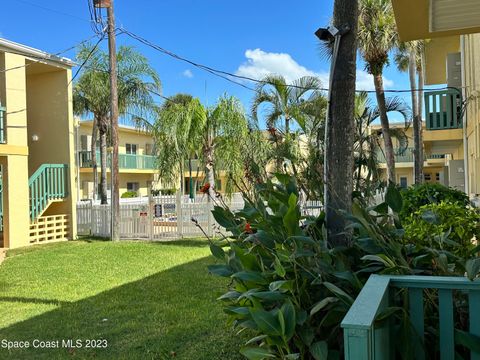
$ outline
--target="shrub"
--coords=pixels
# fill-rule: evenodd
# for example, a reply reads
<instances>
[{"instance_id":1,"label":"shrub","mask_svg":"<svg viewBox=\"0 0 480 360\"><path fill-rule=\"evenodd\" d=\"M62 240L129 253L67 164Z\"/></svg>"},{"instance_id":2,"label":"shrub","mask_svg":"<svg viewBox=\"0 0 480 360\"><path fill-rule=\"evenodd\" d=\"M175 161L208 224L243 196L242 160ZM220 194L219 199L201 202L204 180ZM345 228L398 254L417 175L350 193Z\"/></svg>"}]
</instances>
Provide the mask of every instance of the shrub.
<instances>
[{"instance_id":1,"label":"shrub","mask_svg":"<svg viewBox=\"0 0 480 360\"><path fill-rule=\"evenodd\" d=\"M460 256L465 256L474 246L472 238L480 238L479 213L470 206L466 206L460 203L450 203L442 200L440 203L433 203L423 206L404 220L405 238L419 248L424 246L444 249Z\"/></svg>"},{"instance_id":2,"label":"shrub","mask_svg":"<svg viewBox=\"0 0 480 360\"><path fill-rule=\"evenodd\" d=\"M469 204L469 200L466 194L461 191L438 184L434 183L426 183L419 185L414 185L405 190L402 191L403 203L403 208L399 215L403 219L416 211L421 207L428 204L437 203L444 201L452 203L459 203L465 205L465 206Z\"/></svg>"},{"instance_id":3,"label":"shrub","mask_svg":"<svg viewBox=\"0 0 480 360\"><path fill-rule=\"evenodd\" d=\"M121 196L121 198L133 198L138 196L137 192L135 191L126 191L128 192L124 192Z\"/></svg>"},{"instance_id":4,"label":"shrub","mask_svg":"<svg viewBox=\"0 0 480 360\"><path fill-rule=\"evenodd\" d=\"M349 217L353 234L352 247L331 247L325 242L324 215L314 218L302 218L298 203L298 192L294 180L288 176L276 174L277 181L257 185L254 198L246 198L244 210L234 213L225 207L219 196L212 200L216 202L213 212L216 221L233 235L211 243L210 248L219 263L208 267L211 273L231 279L228 291L219 298L234 327L240 331L247 331L253 335L240 352L249 359L277 358L286 359L327 359L340 359L343 353L343 336L340 323L371 273L388 274L463 274L466 270L466 260L439 248L423 246L416 247L404 241L402 227L395 212L392 219L388 213L388 207L397 212L402 208L402 197L395 188L388 188L386 203L367 210L354 201L352 213ZM404 340L412 336L409 326L399 326L397 341L397 352L405 357L411 355ZM393 316L397 316L396 321L405 323L406 316L397 315L397 308L386 309ZM470 277L474 278L479 270L471 266L469 272ZM397 294L396 298L403 307L403 294ZM427 324L426 329L435 329L435 325ZM437 343L428 348L435 352ZM471 257L475 249L466 255ZM430 319L428 312L424 318Z\"/></svg>"}]
</instances>

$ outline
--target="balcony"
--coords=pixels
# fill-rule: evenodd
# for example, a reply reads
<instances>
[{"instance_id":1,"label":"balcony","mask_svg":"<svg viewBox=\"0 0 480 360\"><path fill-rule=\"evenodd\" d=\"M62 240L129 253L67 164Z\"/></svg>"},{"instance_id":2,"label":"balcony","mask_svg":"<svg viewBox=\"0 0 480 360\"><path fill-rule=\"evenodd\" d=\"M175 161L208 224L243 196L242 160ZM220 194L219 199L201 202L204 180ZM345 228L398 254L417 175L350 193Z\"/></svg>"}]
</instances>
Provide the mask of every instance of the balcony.
<instances>
[{"instance_id":1,"label":"balcony","mask_svg":"<svg viewBox=\"0 0 480 360\"><path fill-rule=\"evenodd\" d=\"M412 163L414 162L413 153L413 148L401 149L401 150L397 148L395 150L394 148L395 158L395 163ZM386 163L384 152L380 149L377 154L377 158L380 163Z\"/></svg>"},{"instance_id":2,"label":"balcony","mask_svg":"<svg viewBox=\"0 0 480 360\"><path fill-rule=\"evenodd\" d=\"M126 154L119 154L119 169L136 170L155 170L155 156L148 155ZM79 164L80 168L92 168L92 155L91 151L79 151ZM96 153L97 161L97 165L101 164L100 163L100 153L98 150ZM110 168L110 156L108 156L107 163L107 167Z\"/></svg>"},{"instance_id":3,"label":"balcony","mask_svg":"<svg viewBox=\"0 0 480 360\"><path fill-rule=\"evenodd\" d=\"M450 89L439 91L425 92L424 96L425 100L425 112L426 126L427 130L434 130L457 129L462 127L462 99L461 92L456 89Z\"/></svg>"}]
</instances>

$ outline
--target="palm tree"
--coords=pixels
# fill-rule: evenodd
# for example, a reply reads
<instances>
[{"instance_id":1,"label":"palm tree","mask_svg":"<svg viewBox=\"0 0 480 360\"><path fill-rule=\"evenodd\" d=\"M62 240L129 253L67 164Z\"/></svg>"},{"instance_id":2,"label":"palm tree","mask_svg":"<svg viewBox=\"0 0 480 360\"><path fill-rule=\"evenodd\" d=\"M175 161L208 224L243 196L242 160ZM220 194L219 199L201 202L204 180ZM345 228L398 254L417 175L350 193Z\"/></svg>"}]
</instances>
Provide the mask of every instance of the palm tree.
<instances>
[{"instance_id":1,"label":"palm tree","mask_svg":"<svg viewBox=\"0 0 480 360\"><path fill-rule=\"evenodd\" d=\"M366 64L366 69L369 74L373 75L376 94L383 134L387 167L387 172L388 180L393 183L396 181L395 172L395 164L392 139L390 135L383 81L383 70L388 64L390 51L396 47L397 41L397 31L392 7L391 0L359 0L358 42L359 50Z\"/></svg>"},{"instance_id":2,"label":"palm tree","mask_svg":"<svg viewBox=\"0 0 480 360\"><path fill-rule=\"evenodd\" d=\"M371 196L374 190L381 186L381 179L378 167L378 157L382 150L380 144L380 133L371 131L371 124L380 117L380 112L378 106L373 106L371 101L368 97L367 93L363 92L356 95L355 108L355 121L356 127L354 148L355 164L355 168L354 172L355 176L355 190L362 193L367 197ZM410 111L402 99L395 97L386 99L386 112L399 112L406 122L410 116ZM396 138L402 146L398 151L402 153L408 148L408 139L406 135L405 129L397 128L390 128L390 133L391 137Z\"/></svg>"},{"instance_id":3,"label":"palm tree","mask_svg":"<svg viewBox=\"0 0 480 360\"><path fill-rule=\"evenodd\" d=\"M395 62L399 71L404 72L408 71L409 75L412 102L414 143L414 177L416 185L423 182L423 155L422 116L423 90L423 76L422 61L424 45L424 41L413 41L400 44L395 55ZM418 87L417 84L416 73L418 76Z\"/></svg>"},{"instance_id":4,"label":"palm tree","mask_svg":"<svg viewBox=\"0 0 480 360\"><path fill-rule=\"evenodd\" d=\"M291 132L291 122L295 121L297 125L300 129L305 130L308 121L313 112L311 104L315 103L316 99L322 96L319 90L321 87L321 82L317 77L307 76L295 80L292 84L287 84L285 77L278 75L267 75L258 85L251 109L252 116L254 121L258 122L260 108L266 107L265 121L274 141L276 150L276 165L278 171L286 171L287 167L283 161L287 159L296 178L300 179L297 163L299 151L296 151L298 146L298 135L296 140L292 139ZM300 180L299 184L304 192L309 193L307 188Z\"/></svg>"},{"instance_id":5,"label":"palm tree","mask_svg":"<svg viewBox=\"0 0 480 360\"><path fill-rule=\"evenodd\" d=\"M192 159L198 158L200 154L203 133L206 121L206 112L200 101L188 94L177 94L164 103L159 110L158 114L158 118L154 126L154 137L156 141L158 153L158 161L161 177L168 183L174 183L178 174L183 174L185 161L188 161L190 185L190 198L194 198L195 192L195 185L193 181L193 170ZM180 184L183 186L183 176Z\"/></svg>"},{"instance_id":6,"label":"palm tree","mask_svg":"<svg viewBox=\"0 0 480 360\"><path fill-rule=\"evenodd\" d=\"M178 175L183 173L183 165L187 159L189 163L190 179L192 179L192 159L196 157L207 174L208 191L211 196L215 196L216 178L216 171L218 164L222 164L222 168L227 174L226 191L231 192L234 182L242 177L243 173L242 151L240 146L248 134L248 123L243 109L238 99L225 96L219 99L216 105L210 108L205 108L198 99L193 98L189 95L179 94L163 105L160 110L158 118L154 126L154 136L158 151L158 164L162 180L171 183L178 179ZM191 192L195 188L191 183Z\"/></svg>"},{"instance_id":7,"label":"palm tree","mask_svg":"<svg viewBox=\"0 0 480 360\"><path fill-rule=\"evenodd\" d=\"M95 191L97 191L97 170L96 151L97 129L100 139L101 175L100 187L101 201L102 205L107 203L107 137L110 127L110 92L109 69L109 58L107 53L89 45L84 45L80 49L76 59L84 65L81 70L80 77L74 86L73 93L74 112L78 115L93 115L92 144L92 162ZM148 119L155 108L154 100L150 91L160 91L160 80L158 74L149 64L147 59L131 47L121 46L117 52L118 80L118 93L119 115L123 116L127 115L132 116L132 121L143 126L149 126Z\"/></svg>"},{"instance_id":8,"label":"palm tree","mask_svg":"<svg viewBox=\"0 0 480 360\"><path fill-rule=\"evenodd\" d=\"M203 133L203 159L207 173L207 178L210 196L214 196L216 183L215 180L215 172L218 164L222 164L222 170L226 171L227 178L226 189L227 193L233 192L234 183L244 175L244 168L242 160L241 148L237 145L243 142L248 135L248 122L243 108L240 101L234 97L225 95L219 99L215 106L207 109L207 113L205 127Z\"/></svg>"}]
</instances>

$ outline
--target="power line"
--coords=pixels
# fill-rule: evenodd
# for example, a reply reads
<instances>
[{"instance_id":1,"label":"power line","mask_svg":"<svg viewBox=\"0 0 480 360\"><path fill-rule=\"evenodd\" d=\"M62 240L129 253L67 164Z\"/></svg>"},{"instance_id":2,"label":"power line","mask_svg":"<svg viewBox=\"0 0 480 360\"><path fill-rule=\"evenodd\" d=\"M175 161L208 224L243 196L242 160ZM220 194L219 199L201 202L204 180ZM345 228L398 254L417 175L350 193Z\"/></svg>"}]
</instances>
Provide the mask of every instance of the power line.
<instances>
[{"instance_id":1,"label":"power line","mask_svg":"<svg viewBox=\"0 0 480 360\"><path fill-rule=\"evenodd\" d=\"M119 28L121 32L142 43L160 52L173 58L187 63L193 66L203 70L249 90L256 91L256 90L230 78L234 78L249 81L263 85L274 85L270 82L236 74L222 70L216 69L209 66L198 63L174 53L158 45L151 42L146 39L123 28ZM413 89L385 89L384 93L411 93ZM417 92L426 91L435 91L448 89L451 87L441 87L437 88L428 88L416 89ZM286 84L288 87L306 90L313 90L313 89L293 84ZM367 93L376 93L376 90L354 90L358 93L364 92ZM319 88L318 91L328 91L328 88Z\"/></svg>"},{"instance_id":2,"label":"power line","mask_svg":"<svg viewBox=\"0 0 480 360\"><path fill-rule=\"evenodd\" d=\"M92 21L87 19L79 17L78 16L54 9L28 1L24 0L14 0L16 1L25 4L42 9L46 11L49 11L55 13L73 18L90 23Z\"/></svg>"},{"instance_id":3,"label":"power line","mask_svg":"<svg viewBox=\"0 0 480 360\"><path fill-rule=\"evenodd\" d=\"M90 58L94 53L97 49L100 43L104 40L105 36L105 34L102 35L97 42L91 50L85 59L82 63L77 70L75 74L71 79L68 84L69 85L72 83L79 74L82 69L86 64Z\"/></svg>"}]
</instances>

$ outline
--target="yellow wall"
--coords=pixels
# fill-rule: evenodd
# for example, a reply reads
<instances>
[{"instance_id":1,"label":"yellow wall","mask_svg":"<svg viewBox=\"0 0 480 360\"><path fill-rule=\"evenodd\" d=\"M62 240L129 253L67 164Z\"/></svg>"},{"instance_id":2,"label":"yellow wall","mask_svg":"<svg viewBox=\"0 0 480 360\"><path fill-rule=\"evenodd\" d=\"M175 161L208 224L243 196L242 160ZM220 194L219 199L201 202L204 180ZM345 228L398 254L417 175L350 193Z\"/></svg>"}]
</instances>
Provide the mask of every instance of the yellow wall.
<instances>
[{"instance_id":1,"label":"yellow wall","mask_svg":"<svg viewBox=\"0 0 480 360\"><path fill-rule=\"evenodd\" d=\"M425 85L447 84L446 58L449 53L456 53L460 52L460 36L453 36L441 38L433 39L427 42L425 50Z\"/></svg>"}]
</instances>

